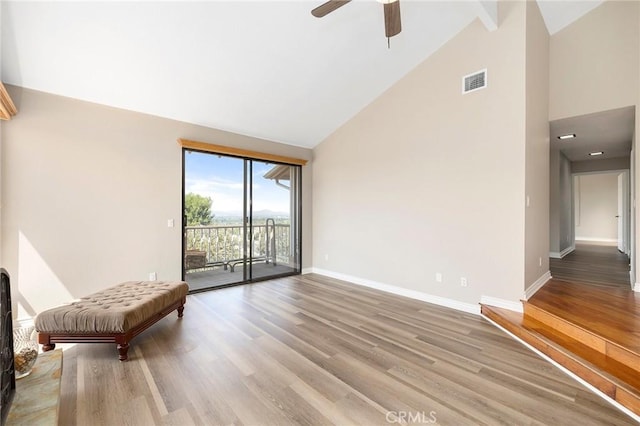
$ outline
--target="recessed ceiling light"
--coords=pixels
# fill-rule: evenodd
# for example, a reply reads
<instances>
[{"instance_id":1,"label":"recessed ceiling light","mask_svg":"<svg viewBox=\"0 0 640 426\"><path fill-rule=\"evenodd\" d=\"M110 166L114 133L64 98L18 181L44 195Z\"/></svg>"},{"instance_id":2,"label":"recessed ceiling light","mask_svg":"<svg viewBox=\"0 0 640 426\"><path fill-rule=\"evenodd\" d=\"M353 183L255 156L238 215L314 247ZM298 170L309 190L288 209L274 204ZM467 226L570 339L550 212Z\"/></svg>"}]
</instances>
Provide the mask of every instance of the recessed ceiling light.
<instances>
[{"instance_id":1,"label":"recessed ceiling light","mask_svg":"<svg viewBox=\"0 0 640 426\"><path fill-rule=\"evenodd\" d=\"M598 156L603 154L603 151L596 151L598 152L592 152L588 154L591 156Z\"/></svg>"},{"instance_id":2,"label":"recessed ceiling light","mask_svg":"<svg viewBox=\"0 0 640 426\"><path fill-rule=\"evenodd\" d=\"M564 134L566 135L562 135L558 136L558 139L562 140L571 139L576 137L576 134Z\"/></svg>"}]
</instances>

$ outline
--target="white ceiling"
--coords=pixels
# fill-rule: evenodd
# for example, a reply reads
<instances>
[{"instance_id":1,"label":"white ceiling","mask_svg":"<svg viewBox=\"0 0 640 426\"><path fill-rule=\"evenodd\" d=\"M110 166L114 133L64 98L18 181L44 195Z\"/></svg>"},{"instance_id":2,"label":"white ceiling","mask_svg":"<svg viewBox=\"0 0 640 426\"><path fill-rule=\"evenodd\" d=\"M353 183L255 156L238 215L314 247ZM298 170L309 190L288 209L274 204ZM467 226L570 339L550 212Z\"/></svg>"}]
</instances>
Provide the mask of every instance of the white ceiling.
<instances>
[{"instance_id":1,"label":"white ceiling","mask_svg":"<svg viewBox=\"0 0 640 426\"><path fill-rule=\"evenodd\" d=\"M324 1L221 1L187 2L146 1L133 2L65 1L32 2L4 0L1 12L2 33L1 70L3 82L42 91L299 146L314 147L480 15L486 24L486 8L495 7L495 1L457 1L403 0L401 6L403 31L391 40L391 49L387 49L384 31L382 4L369 0L356 0L321 19L313 18L309 11ZM539 1L548 28L554 33L601 2L590 1Z\"/></svg>"},{"instance_id":2,"label":"white ceiling","mask_svg":"<svg viewBox=\"0 0 640 426\"><path fill-rule=\"evenodd\" d=\"M557 120L550 122L550 139L552 149L559 149L571 161L577 161L598 160L610 158L629 157L631 152L633 135L635 124L635 107L631 106L612 110ZM572 139L559 140L557 136L575 133L576 137ZM604 154L596 157L589 156L589 152L603 151Z\"/></svg>"}]
</instances>

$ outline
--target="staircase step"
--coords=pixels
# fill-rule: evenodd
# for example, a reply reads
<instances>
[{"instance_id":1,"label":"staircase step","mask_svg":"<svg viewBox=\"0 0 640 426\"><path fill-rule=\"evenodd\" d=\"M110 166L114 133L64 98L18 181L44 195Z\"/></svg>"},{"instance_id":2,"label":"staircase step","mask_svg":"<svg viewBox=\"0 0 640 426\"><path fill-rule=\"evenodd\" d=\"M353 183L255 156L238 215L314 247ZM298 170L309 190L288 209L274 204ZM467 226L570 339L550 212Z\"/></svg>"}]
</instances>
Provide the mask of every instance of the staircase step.
<instances>
[{"instance_id":1,"label":"staircase step","mask_svg":"<svg viewBox=\"0 0 640 426\"><path fill-rule=\"evenodd\" d=\"M637 371L636 374L640 374L640 354L636 353L635 350L625 347L604 337L593 331L589 330L544 309L530 302L523 302L525 319L530 318L548 326L549 329L554 330L565 335L581 344Z\"/></svg>"},{"instance_id":2,"label":"staircase step","mask_svg":"<svg viewBox=\"0 0 640 426\"><path fill-rule=\"evenodd\" d=\"M482 314L549 357L608 396L636 414L640 416L640 376L637 370L591 347L586 345L566 334L554 329L548 325L535 319L516 312L486 305L480 305Z\"/></svg>"}]
</instances>

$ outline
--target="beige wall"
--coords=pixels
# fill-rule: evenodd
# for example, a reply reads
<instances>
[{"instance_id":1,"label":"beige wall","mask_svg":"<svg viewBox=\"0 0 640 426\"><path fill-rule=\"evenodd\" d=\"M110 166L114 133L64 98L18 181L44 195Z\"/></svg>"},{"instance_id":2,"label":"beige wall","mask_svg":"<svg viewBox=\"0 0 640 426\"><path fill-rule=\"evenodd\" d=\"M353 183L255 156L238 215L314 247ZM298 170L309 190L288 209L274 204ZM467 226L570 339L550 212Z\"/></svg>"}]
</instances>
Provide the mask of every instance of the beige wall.
<instances>
[{"instance_id":1,"label":"beige wall","mask_svg":"<svg viewBox=\"0 0 640 426\"><path fill-rule=\"evenodd\" d=\"M326 271L474 304L484 295L517 301L524 291L525 86L525 4L520 2L499 3L500 28L489 33L479 21L473 23L314 149L313 188L314 199L313 222L313 266ZM488 88L465 95L460 94L461 76L488 68ZM460 287L460 277L468 278L468 288ZM436 272L443 273L443 283L435 282Z\"/></svg>"},{"instance_id":2,"label":"beige wall","mask_svg":"<svg viewBox=\"0 0 640 426\"><path fill-rule=\"evenodd\" d=\"M640 3L636 1L606 1L571 25L551 36L550 53L550 120L552 120L608 110L636 104L638 100L639 54L638 43L639 31L638 18Z\"/></svg>"},{"instance_id":3,"label":"beige wall","mask_svg":"<svg viewBox=\"0 0 640 426\"><path fill-rule=\"evenodd\" d=\"M21 315L31 314L124 280L145 280L153 270L161 280L181 279L181 150L175 141L181 137L307 159L311 158L311 151L179 122L9 86L10 92L21 113L2 127L3 156L2 160L3 250L2 264L8 268L19 292L13 299L21 304ZM304 267L310 267L311 251L311 165L303 167ZM177 227L167 228L167 219L174 219Z\"/></svg>"},{"instance_id":4,"label":"beige wall","mask_svg":"<svg viewBox=\"0 0 640 426\"><path fill-rule=\"evenodd\" d=\"M572 212L573 201L572 182L572 173L583 173L609 171L626 170L630 169L630 157L596 160L591 160L571 162L559 150L552 150L550 162L550 252L553 257L557 257L562 251L572 246L574 239Z\"/></svg>"},{"instance_id":5,"label":"beige wall","mask_svg":"<svg viewBox=\"0 0 640 426\"><path fill-rule=\"evenodd\" d=\"M630 169L630 157L621 157L619 158L615 158L599 160L588 160L572 162L571 165L571 173L580 173L602 171L621 170Z\"/></svg>"},{"instance_id":6,"label":"beige wall","mask_svg":"<svg viewBox=\"0 0 640 426\"><path fill-rule=\"evenodd\" d=\"M617 242L618 236L617 227L618 221L616 217L618 213L618 173L602 173L574 176L575 235L576 241Z\"/></svg>"},{"instance_id":7,"label":"beige wall","mask_svg":"<svg viewBox=\"0 0 640 426\"><path fill-rule=\"evenodd\" d=\"M550 239L549 249L551 253L557 253L561 250L559 249L560 237L560 158L561 154L559 150L553 148L550 152L550 176L549 183L550 187L549 191L550 199L549 241Z\"/></svg>"},{"instance_id":8,"label":"beige wall","mask_svg":"<svg viewBox=\"0 0 640 426\"><path fill-rule=\"evenodd\" d=\"M640 232L636 232L640 211L637 207L637 192L640 187L640 174L636 169L638 162L638 156L640 156L640 151L637 146L637 138L640 133L640 81L637 86L637 92L635 130L633 138L630 171L630 176L631 182L630 186L632 199L630 204L631 208L630 238L631 244L631 282L635 291L640 291L640 284L637 280L637 269L640 264L640 256L637 255L636 250L640 241ZM640 72L640 34L636 47L638 58L636 65ZM640 29L640 11L637 16L637 24Z\"/></svg>"},{"instance_id":9,"label":"beige wall","mask_svg":"<svg viewBox=\"0 0 640 426\"><path fill-rule=\"evenodd\" d=\"M574 245L575 235L573 223L572 209L573 203L572 197L573 197L572 185L571 162L565 156L561 154L560 165L560 188L559 192L560 200L560 236L559 251L561 252Z\"/></svg>"},{"instance_id":10,"label":"beige wall","mask_svg":"<svg viewBox=\"0 0 640 426\"><path fill-rule=\"evenodd\" d=\"M633 105L640 106L640 1L618 1L608 0L569 26L552 36L550 42L550 120L576 116ZM635 223L640 219L638 209L633 209L631 229L635 231ZM634 172L632 189L638 188L640 174ZM640 235L632 235L633 247L638 247ZM638 257L633 253L634 272L638 266ZM640 120L636 119L636 135L640 130ZM635 156L640 155L639 150L635 149Z\"/></svg>"},{"instance_id":11,"label":"beige wall","mask_svg":"<svg viewBox=\"0 0 640 426\"><path fill-rule=\"evenodd\" d=\"M550 196L549 191L549 169L550 165L549 152L549 35L536 1L528 1L526 13L526 160L525 193L530 202L525 210L525 287L527 288L546 275L549 270L549 233L540 231L549 229L550 224L549 209Z\"/></svg>"},{"instance_id":12,"label":"beige wall","mask_svg":"<svg viewBox=\"0 0 640 426\"><path fill-rule=\"evenodd\" d=\"M570 247L573 242L572 215L572 187L571 162L558 150L551 150L550 173L550 251L553 257L558 257L562 251Z\"/></svg>"}]
</instances>

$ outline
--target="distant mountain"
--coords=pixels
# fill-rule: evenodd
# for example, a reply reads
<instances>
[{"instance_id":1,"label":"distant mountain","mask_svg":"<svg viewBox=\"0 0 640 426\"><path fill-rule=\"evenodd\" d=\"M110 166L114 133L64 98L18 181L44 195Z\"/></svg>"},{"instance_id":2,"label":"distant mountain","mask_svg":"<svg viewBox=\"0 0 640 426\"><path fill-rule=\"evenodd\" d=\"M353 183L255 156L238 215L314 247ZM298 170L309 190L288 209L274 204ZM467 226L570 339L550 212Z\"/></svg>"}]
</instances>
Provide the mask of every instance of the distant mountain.
<instances>
[{"instance_id":1,"label":"distant mountain","mask_svg":"<svg viewBox=\"0 0 640 426\"><path fill-rule=\"evenodd\" d=\"M253 215L254 218L265 218L286 217L290 216L288 212L279 212L267 209L255 211L254 210ZM214 213L216 218L233 217L242 217L242 212L227 211L223 212L219 211Z\"/></svg>"},{"instance_id":2,"label":"distant mountain","mask_svg":"<svg viewBox=\"0 0 640 426\"><path fill-rule=\"evenodd\" d=\"M253 214L254 217L266 217L264 218L273 217L289 217L289 213L287 212L281 212L273 211L268 209L264 209L262 210L254 211Z\"/></svg>"}]
</instances>

